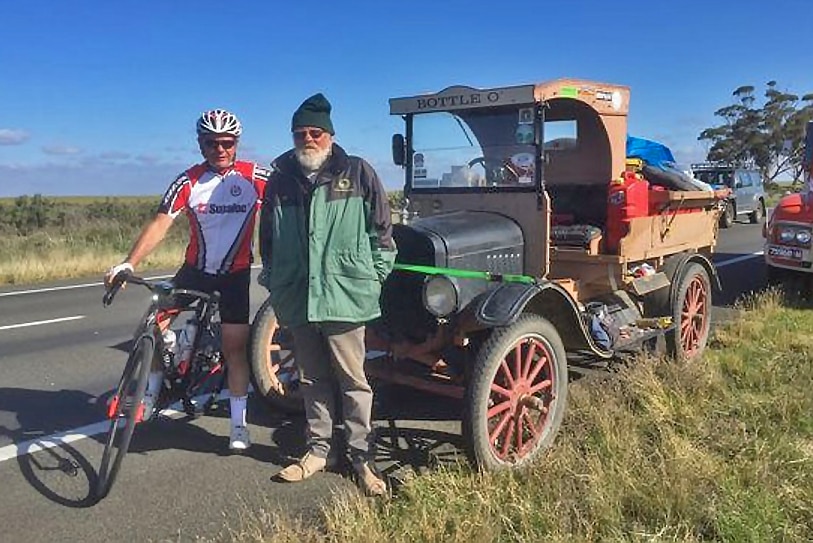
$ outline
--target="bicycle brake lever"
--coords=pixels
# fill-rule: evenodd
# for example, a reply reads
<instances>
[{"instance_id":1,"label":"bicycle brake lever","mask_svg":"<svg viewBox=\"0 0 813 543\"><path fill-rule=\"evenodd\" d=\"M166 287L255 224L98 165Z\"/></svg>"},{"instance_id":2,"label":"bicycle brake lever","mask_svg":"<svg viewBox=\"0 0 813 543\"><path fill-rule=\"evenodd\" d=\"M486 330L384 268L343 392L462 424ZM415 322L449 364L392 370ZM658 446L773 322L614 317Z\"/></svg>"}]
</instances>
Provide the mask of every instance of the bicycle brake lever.
<instances>
[{"instance_id":1,"label":"bicycle brake lever","mask_svg":"<svg viewBox=\"0 0 813 543\"><path fill-rule=\"evenodd\" d=\"M104 307L111 305L112 301L120 287L120 284L114 284L110 289L105 292L102 302Z\"/></svg>"},{"instance_id":2,"label":"bicycle brake lever","mask_svg":"<svg viewBox=\"0 0 813 543\"><path fill-rule=\"evenodd\" d=\"M111 305L114 298L117 293L124 285L127 279L130 275L130 273L124 271L117 274L114 278L113 283L109 289L104 294L102 302L105 307Z\"/></svg>"}]
</instances>

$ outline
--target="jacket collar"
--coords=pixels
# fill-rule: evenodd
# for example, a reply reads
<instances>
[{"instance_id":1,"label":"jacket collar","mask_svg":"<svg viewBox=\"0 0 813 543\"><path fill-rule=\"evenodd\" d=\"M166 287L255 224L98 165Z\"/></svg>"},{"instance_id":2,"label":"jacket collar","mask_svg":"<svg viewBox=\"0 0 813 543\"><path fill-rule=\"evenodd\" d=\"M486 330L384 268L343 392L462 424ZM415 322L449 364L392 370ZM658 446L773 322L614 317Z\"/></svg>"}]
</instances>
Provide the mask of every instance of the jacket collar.
<instances>
[{"instance_id":1,"label":"jacket collar","mask_svg":"<svg viewBox=\"0 0 813 543\"><path fill-rule=\"evenodd\" d=\"M320 175L327 173L331 175L337 175L346 170L349 163L348 155L342 147L334 143L332 146L331 155L318 173ZM300 178L305 177L296 158L294 150L292 148L272 161L271 167L275 170L285 174Z\"/></svg>"}]
</instances>

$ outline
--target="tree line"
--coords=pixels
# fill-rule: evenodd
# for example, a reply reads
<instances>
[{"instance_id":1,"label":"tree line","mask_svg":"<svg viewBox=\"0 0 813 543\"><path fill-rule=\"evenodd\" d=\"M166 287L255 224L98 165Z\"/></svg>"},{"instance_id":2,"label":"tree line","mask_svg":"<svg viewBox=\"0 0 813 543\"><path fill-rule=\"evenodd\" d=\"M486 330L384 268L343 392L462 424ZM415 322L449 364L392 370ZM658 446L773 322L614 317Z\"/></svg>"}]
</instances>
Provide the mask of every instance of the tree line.
<instances>
[{"instance_id":1,"label":"tree line","mask_svg":"<svg viewBox=\"0 0 813 543\"><path fill-rule=\"evenodd\" d=\"M0 235L10 235L27 236L35 232L42 231L68 235L87 231L95 226L103 228L115 225L117 231L137 233L142 226L147 223L156 211L160 200L160 196L137 199L123 199L111 197L79 203L66 199L50 198L37 193L32 196L24 195L5 202L0 202ZM401 191L393 191L387 194L393 211L397 212L400 208L403 196Z\"/></svg>"},{"instance_id":2,"label":"tree line","mask_svg":"<svg viewBox=\"0 0 813 543\"><path fill-rule=\"evenodd\" d=\"M743 85L733 91L734 103L716 110L714 115L720 119L720 124L703 130L697 140L708 142L710 145L706 160L752 164L757 167L767 182L772 182L781 176L790 177L794 182L801 181L805 130L807 123L813 119L813 92L801 96L780 89L776 81L768 81L760 97L753 85Z\"/></svg>"},{"instance_id":3,"label":"tree line","mask_svg":"<svg viewBox=\"0 0 813 543\"><path fill-rule=\"evenodd\" d=\"M56 198L49 198L40 194L31 196L25 195L15 198L9 202L0 202L0 233L25 236L42 230L68 234L95 224L114 223L128 229L139 229L155 213L160 197L156 197L154 201L149 198L133 201L114 198L107 198L85 203L76 203Z\"/></svg>"}]
</instances>

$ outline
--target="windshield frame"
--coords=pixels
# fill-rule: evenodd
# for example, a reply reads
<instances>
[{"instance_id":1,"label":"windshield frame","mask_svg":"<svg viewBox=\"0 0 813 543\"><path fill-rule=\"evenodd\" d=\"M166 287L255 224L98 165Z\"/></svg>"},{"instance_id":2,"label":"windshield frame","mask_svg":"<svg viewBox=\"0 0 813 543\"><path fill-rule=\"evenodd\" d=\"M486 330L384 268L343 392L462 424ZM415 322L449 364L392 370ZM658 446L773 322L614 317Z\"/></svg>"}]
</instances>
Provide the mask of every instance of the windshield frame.
<instances>
[{"instance_id":1,"label":"windshield frame","mask_svg":"<svg viewBox=\"0 0 813 543\"><path fill-rule=\"evenodd\" d=\"M414 118L418 115L427 115L435 113L448 113L453 115L465 126L464 132L470 133L470 128L463 122L459 120L459 114L468 110L454 109L439 111L428 111L424 113L407 113L402 116L405 122L405 143L406 147L404 189L405 194L460 194L493 193L538 193L543 187L544 171L544 162L542 158L544 135L543 131L544 123L544 108L539 103L527 104L527 108L533 108L534 113L533 124L534 139L532 144L533 148L534 162L533 183L511 185L459 186L414 186L414 157L415 153L414 142L415 131Z\"/></svg>"}]
</instances>

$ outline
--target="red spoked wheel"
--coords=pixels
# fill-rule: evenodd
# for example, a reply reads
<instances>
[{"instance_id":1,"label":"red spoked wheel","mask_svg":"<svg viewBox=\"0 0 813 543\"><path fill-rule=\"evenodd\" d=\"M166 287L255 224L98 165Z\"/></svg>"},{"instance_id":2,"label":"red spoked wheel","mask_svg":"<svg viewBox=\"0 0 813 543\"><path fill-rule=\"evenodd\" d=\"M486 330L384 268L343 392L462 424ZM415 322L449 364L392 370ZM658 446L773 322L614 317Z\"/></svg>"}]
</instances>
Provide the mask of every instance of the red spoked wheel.
<instances>
[{"instance_id":1,"label":"red spoked wheel","mask_svg":"<svg viewBox=\"0 0 813 543\"><path fill-rule=\"evenodd\" d=\"M673 315L675 329L667 335L668 346L676 358L680 360L688 360L701 355L707 344L710 328L711 318L711 285L708 273L704 267L697 263L690 263L686 267L681 277L675 300Z\"/></svg>"},{"instance_id":2,"label":"red spoked wheel","mask_svg":"<svg viewBox=\"0 0 813 543\"><path fill-rule=\"evenodd\" d=\"M564 347L558 334L550 322L536 315L523 315L512 325L494 330L477 353L470 381L466 390L466 410L463 422L468 453L476 465L487 470L509 468L525 465L541 454L553 441L563 419L567 393L567 367Z\"/></svg>"},{"instance_id":3,"label":"red spoked wheel","mask_svg":"<svg viewBox=\"0 0 813 543\"><path fill-rule=\"evenodd\" d=\"M292 340L285 338L285 331L280 329L276 316L269 300L266 300L257 313L252 324L250 349L249 353L253 384L256 392L274 406L290 413L297 413L305 411L300 388L299 373L293 350Z\"/></svg>"}]
</instances>

